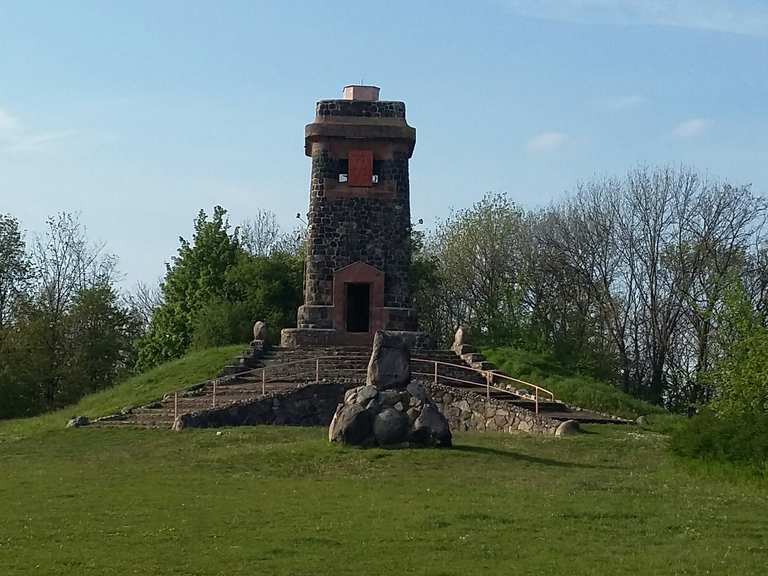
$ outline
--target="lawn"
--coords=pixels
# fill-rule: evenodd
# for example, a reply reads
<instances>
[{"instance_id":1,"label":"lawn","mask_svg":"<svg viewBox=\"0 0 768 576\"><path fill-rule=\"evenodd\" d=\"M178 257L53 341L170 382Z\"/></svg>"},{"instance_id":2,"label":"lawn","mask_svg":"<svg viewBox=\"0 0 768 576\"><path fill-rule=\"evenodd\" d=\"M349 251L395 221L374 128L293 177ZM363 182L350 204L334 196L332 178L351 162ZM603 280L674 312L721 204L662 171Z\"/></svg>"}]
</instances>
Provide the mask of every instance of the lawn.
<instances>
[{"instance_id":1,"label":"lawn","mask_svg":"<svg viewBox=\"0 0 768 576\"><path fill-rule=\"evenodd\" d=\"M76 575L129 574L227 575L406 574L456 575L477 574L764 574L768 561L768 486L764 481L681 461L669 453L664 435L623 427L592 427L578 437L546 438L523 435L458 434L453 450L357 450L328 445L323 429L257 427L222 430L191 430L178 433L157 430L39 429L0 443L0 575L38 574Z\"/></svg>"}]
</instances>

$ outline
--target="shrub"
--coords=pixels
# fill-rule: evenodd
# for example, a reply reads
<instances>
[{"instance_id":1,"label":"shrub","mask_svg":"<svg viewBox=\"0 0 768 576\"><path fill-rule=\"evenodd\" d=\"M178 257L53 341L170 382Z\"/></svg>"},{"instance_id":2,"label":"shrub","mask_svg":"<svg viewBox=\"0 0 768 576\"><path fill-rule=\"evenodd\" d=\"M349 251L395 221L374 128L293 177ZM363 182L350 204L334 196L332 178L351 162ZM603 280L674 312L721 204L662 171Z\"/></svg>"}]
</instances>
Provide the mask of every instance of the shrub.
<instances>
[{"instance_id":1,"label":"shrub","mask_svg":"<svg viewBox=\"0 0 768 576\"><path fill-rule=\"evenodd\" d=\"M763 471L768 470L768 414L745 414L738 418L721 417L710 410L705 410L691 419L683 426L676 429L672 436L671 446L674 452L683 456L719 461L735 462L754 466Z\"/></svg>"},{"instance_id":2,"label":"shrub","mask_svg":"<svg viewBox=\"0 0 768 576\"><path fill-rule=\"evenodd\" d=\"M251 338L254 314L252 307L242 302L229 302L221 300L214 300L206 305L194 318L192 332L191 349L200 350L208 348L248 342Z\"/></svg>"}]
</instances>

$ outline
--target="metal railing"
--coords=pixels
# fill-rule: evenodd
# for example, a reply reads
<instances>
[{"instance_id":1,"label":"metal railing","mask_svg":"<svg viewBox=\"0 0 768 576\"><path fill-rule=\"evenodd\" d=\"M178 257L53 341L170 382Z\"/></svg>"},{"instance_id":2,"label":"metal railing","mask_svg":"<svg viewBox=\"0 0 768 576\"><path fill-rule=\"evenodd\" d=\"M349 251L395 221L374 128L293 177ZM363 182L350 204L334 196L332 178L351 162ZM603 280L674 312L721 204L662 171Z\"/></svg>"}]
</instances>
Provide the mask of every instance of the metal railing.
<instances>
[{"instance_id":1,"label":"metal railing","mask_svg":"<svg viewBox=\"0 0 768 576\"><path fill-rule=\"evenodd\" d=\"M539 415L539 406L540 396L554 402L554 394L548 390L531 383L508 376L494 370L484 370L463 365L444 362L428 359L412 358L411 362L427 364L432 368L429 372L412 371L411 375L430 377L436 385L441 379L446 381L486 388L486 399L490 400L491 390L508 394L519 398L523 396L519 390L512 391L495 385L496 378L533 389L530 399L535 403L535 413ZM452 370L460 370L481 375L484 382L477 382L440 373L440 367L446 367Z\"/></svg>"},{"instance_id":2,"label":"metal railing","mask_svg":"<svg viewBox=\"0 0 768 576\"><path fill-rule=\"evenodd\" d=\"M210 406L215 409L222 385L246 377L256 377L261 383L261 397L267 394L267 384L302 379L309 383L319 384L324 375L322 369L330 360L334 364L326 371L325 376L343 373L366 373L369 359L368 355L338 355L314 357L249 369L198 383L166 394L165 399L173 393L174 411L174 421L179 417L179 402L192 397L199 403L201 397L192 393L210 386ZM536 415L539 413L539 403L541 398L554 401L554 394L550 391L531 383L491 370L484 370L464 365L421 358L411 358L412 367L411 374L431 379L436 384L442 382L473 386L486 389L486 399L490 400L492 390L520 398L527 397L534 402ZM497 385L503 381L530 389L530 393L516 389L514 391ZM202 399L207 398L208 394L204 392ZM472 375L477 375L475 380L470 379ZM357 367L355 362L361 362Z\"/></svg>"}]
</instances>

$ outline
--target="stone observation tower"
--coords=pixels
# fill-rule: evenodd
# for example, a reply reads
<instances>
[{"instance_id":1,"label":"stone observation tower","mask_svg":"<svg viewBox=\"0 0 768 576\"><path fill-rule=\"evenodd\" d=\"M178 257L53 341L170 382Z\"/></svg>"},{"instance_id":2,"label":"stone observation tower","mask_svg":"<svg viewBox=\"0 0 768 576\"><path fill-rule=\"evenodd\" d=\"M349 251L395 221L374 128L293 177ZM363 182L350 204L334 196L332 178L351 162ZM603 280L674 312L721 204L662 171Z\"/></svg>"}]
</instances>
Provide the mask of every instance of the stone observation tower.
<instances>
[{"instance_id":1,"label":"stone observation tower","mask_svg":"<svg viewBox=\"0 0 768 576\"><path fill-rule=\"evenodd\" d=\"M341 99L321 100L316 105L314 122L305 127L305 153L312 158L307 257L304 288L304 304L298 309L297 328L283 330L281 344L288 347L319 345L369 345L376 331L382 329L404 332L415 345L420 339L409 287L410 239L409 163L415 144L415 130L406 123L404 102L379 100L379 88L372 86L346 86Z\"/></svg>"}]
</instances>

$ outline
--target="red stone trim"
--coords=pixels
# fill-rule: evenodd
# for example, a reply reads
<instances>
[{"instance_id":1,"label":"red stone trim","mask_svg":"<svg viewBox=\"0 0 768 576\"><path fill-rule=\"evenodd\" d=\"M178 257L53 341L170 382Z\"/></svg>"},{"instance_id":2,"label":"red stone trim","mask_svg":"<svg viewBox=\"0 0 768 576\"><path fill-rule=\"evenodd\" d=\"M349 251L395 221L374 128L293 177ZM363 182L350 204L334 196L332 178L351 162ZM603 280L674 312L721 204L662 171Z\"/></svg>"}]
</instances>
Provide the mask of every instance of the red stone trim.
<instances>
[{"instance_id":1,"label":"red stone trim","mask_svg":"<svg viewBox=\"0 0 768 576\"><path fill-rule=\"evenodd\" d=\"M362 262L358 261L334 272L333 288L334 318L334 326L338 332L346 333L346 303L345 284L352 283L371 283L369 308L371 316L369 322L369 334L383 328L384 322L383 312L384 300L384 273L378 269Z\"/></svg>"}]
</instances>

